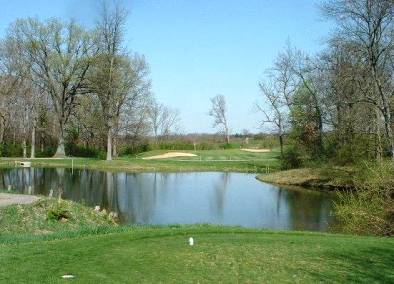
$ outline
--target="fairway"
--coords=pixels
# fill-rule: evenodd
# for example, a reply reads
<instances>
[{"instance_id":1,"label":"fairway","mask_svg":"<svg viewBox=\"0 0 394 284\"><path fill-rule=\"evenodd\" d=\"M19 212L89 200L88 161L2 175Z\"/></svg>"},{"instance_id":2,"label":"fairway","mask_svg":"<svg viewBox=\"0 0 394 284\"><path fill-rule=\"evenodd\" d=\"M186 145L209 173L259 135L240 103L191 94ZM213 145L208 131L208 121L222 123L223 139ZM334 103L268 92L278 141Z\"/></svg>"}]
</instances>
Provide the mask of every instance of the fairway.
<instances>
[{"instance_id":1,"label":"fairway","mask_svg":"<svg viewBox=\"0 0 394 284\"><path fill-rule=\"evenodd\" d=\"M49 158L39 159L28 159L32 164L33 167L70 167L95 169L113 171L136 172L152 172L157 171L172 172L205 171L247 172L263 172L280 169L279 153L277 148L270 152L262 153L256 153L243 151L239 149L230 149L228 150L211 150L189 151L181 151L183 152L198 155L190 157L182 157L154 160L145 160L142 158L165 154L172 151L164 150L158 150L145 152L135 156L126 156L120 157L112 161L108 161L91 158L76 158L70 157L62 159L53 159ZM15 161L19 161L24 160L19 158L4 158L0 160L0 167L15 167Z\"/></svg>"},{"instance_id":2,"label":"fairway","mask_svg":"<svg viewBox=\"0 0 394 284\"><path fill-rule=\"evenodd\" d=\"M254 160L259 161L266 161L272 159L277 159L279 155L279 150L275 149L271 151L265 152L252 152L244 151L240 149L228 149L224 150L208 150L186 151L182 151L182 152L195 155L197 156L184 157L180 157L168 158L171 160L177 160L200 161L250 161ZM155 150L153 151L145 152L140 154L135 157L138 158L144 158L174 152L179 152L179 150L170 151L168 150Z\"/></svg>"},{"instance_id":3,"label":"fairway","mask_svg":"<svg viewBox=\"0 0 394 284\"><path fill-rule=\"evenodd\" d=\"M370 283L375 282L388 283L394 281L394 274L392 267L394 260L394 240L386 238L362 237L309 233L280 233L232 228L219 228L204 226L200 228L183 229L177 228L135 229L120 233L90 236L70 239L46 241L37 241L29 243L2 245L0 255L0 279L2 283L64 283L60 276L67 274L75 275L74 283L133 283L137 282L152 283L164 282L169 283L219 283L268 283L307 283L326 282L333 283L356 282ZM187 241L190 236L194 237L195 245L190 247Z\"/></svg>"}]
</instances>

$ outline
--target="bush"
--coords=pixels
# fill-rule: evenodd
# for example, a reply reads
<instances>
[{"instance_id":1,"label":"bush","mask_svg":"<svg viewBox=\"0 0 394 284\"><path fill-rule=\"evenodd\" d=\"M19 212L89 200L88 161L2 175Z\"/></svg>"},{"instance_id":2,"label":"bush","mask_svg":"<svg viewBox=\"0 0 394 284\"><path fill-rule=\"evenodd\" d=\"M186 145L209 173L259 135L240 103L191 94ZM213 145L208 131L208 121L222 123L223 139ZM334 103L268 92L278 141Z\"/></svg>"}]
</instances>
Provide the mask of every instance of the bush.
<instances>
[{"instance_id":1,"label":"bush","mask_svg":"<svg viewBox=\"0 0 394 284\"><path fill-rule=\"evenodd\" d=\"M134 145L130 145L124 146L119 149L119 156L136 155L140 153L149 151L151 150L151 146L147 143L143 143L145 144Z\"/></svg>"},{"instance_id":2,"label":"bush","mask_svg":"<svg viewBox=\"0 0 394 284\"><path fill-rule=\"evenodd\" d=\"M64 206L62 201L58 201L48 209L47 216L48 220L58 221L62 219L67 219L67 221L70 217L70 213Z\"/></svg>"},{"instance_id":3,"label":"bush","mask_svg":"<svg viewBox=\"0 0 394 284\"><path fill-rule=\"evenodd\" d=\"M40 150L42 149L37 149L37 146L36 149L36 157L40 158L43 157L52 157L55 153L57 149L57 147L55 146L47 146L43 148L43 151Z\"/></svg>"},{"instance_id":4,"label":"bush","mask_svg":"<svg viewBox=\"0 0 394 284\"><path fill-rule=\"evenodd\" d=\"M163 150L194 150L194 145L191 143L189 143L181 141L174 141L172 142L162 142L158 144L157 145L158 149ZM156 145L152 145L153 147Z\"/></svg>"},{"instance_id":5,"label":"bush","mask_svg":"<svg viewBox=\"0 0 394 284\"><path fill-rule=\"evenodd\" d=\"M91 147L79 146L80 145L70 144L66 144L65 149L67 155L78 157L95 158L105 159L106 155L105 151Z\"/></svg>"},{"instance_id":6,"label":"bush","mask_svg":"<svg viewBox=\"0 0 394 284\"><path fill-rule=\"evenodd\" d=\"M215 150L219 148L216 144L205 142L200 143L196 144L196 149L199 150Z\"/></svg>"},{"instance_id":7,"label":"bush","mask_svg":"<svg viewBox=\"0 0 394 284\"><path fill-rule=\"evenodd\" d=\"M355 185L355 191L350 193L347 192L339 194L339 201L335 205L335 212L340 224L340 228L346 232L356 234L379 235L386 235L390 236L394 235L394 166L389 162L379 164L365 164L357 171L357 175L354 179Z\"/></svg>"},{"instance_id":8,"label":"bush","mask_svg":"<svg viewBox=\"0 0 394 284\"><path fill-rule=\"evenodd\" d=\"M220 148L225 149L240 149L241 147L242 146L238 143L224 143L226 144L222 144L221 143Z\"/></svg>"},{"instance_id":9,"label":"bush","mask_svg":"<svg viewBox=\"0 0 394 284\"><path fill-rule=\"evenodd\" d=\"M23 155L23 151L22 147L20 143L15 144L13 143L4 143L3 145L2 143L0 150L2 158L3 157L20 157Z\"/></svg>"},{"instance_id":10,"label":"bush","mask_svg":"<svg viewBox=\"0 0 394 284\"><path fill-rule=\"evenodd\" d=\"M285 147L282 159L282 168L285 169L293 169L302 167L303 163L303 158L302 160L303 155L300 149L294 146Z\"/></svg>"}]
</instances>

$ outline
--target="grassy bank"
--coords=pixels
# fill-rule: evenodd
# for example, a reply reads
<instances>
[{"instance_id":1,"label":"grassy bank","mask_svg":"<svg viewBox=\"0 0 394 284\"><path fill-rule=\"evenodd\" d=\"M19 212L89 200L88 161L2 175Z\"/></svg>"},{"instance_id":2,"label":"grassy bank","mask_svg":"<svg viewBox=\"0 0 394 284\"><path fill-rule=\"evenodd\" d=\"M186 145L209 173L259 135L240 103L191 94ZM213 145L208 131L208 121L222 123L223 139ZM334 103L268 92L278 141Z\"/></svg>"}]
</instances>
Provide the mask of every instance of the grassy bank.
<instances>
[{"instance_id":1,"label":"grassy bank","mask_svg":"<svg viewBox=\"0 0 394 284\"><path fill-rule=\"evenodd\" d=\"M309 187L314 187L332 189L352 188L354 185L353 177L356 169L348 167L333 167L327 168L305 168L274 172L266 174L261 174L257 176L259 180L270 183L286 185L293 185Z\"/></svg>"},{"instance_id":2,"label":"grassy bank","mask_svg":"<svg viewBox=\"0 0 394 284\"><path fill-rule=\"evenodd\" d=\"M145 157L152 156L166 152L171 152L162 150L146 152L138 156L122 157L112 161L107 161L89 158L43 159L35 159L31 160L33 166L42 167L71 167L72 163L75 168L85 168L114 171L137 172L147 172L160 171L167 172L190 171L221 171L244 172L262 172L271 171L279 169L279 164L278 153L276 150L265 153L253 153L233 149L229 150L215 150L193 151L181 151L191 153L198 155L196 157L175 158L158 160L145 160L141 158ZM23 160L19 158L4 158L0 160L0 167L7 167L14 166L16 161Z\"/></svg>"},{"instance_id":3,"label":"grassy bank","mask_svg":"<svg viewBox=\"0 0 394 284\"><path fill-rule=\"evenodd\" d=\"M356 282L394 282L394 276L392 268L394 250L394 240L390 238L362 237L313 233L279 232L205 226L186 226L188 227L146 228L142 227L128 228L115 228L112 233L44 241L40 240L16 244L9 243L0 245L0 281L7 283L37 283L62 283L61 275L74 274L76 283L130 283L139 282L152 283L163 282L182 283L186 282L263 283L289 283L300 282L304 283L327 282L333 283ZM187 244L187 240L190 236L194 237L196 244L192 247Z\"/></svg>"},{"instance_id":4,"label":"grassy bank","mask_svg":"<svg viewBox=\"0 0 394 284\"><path fill-rule=\"evenodd\" d=\"M61 231L77 231L83 228L94 228L98 226L109 225L115 225L114 219L110 218L107 212L96 212L91 208L85 206L71 201L64 200L60 200L53 198L40 197L38 201L32 204L24 205L12 205L0 209L0 236L5 239L7 235L24 234L38 235L43 234L49 234Z\"/></svg>"}]
</instances>

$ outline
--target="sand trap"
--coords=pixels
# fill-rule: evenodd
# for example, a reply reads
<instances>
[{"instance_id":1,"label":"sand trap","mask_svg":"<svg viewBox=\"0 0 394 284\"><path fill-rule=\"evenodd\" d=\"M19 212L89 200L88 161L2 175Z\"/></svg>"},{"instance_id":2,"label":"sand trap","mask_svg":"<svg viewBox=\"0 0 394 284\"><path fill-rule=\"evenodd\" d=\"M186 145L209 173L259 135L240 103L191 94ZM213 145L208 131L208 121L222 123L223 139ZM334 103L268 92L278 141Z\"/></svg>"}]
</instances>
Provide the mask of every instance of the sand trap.
<instances>
[{"instance_id":1,"label":"sand trap","mask_svg":"<svg viewBox=\"0 0 394 284\"><path fill-rule=\"evenodd\" d=\"M15 204L29 204L34 202L38 200L38 197L30 195L13 194L1 193L0 194L0 207L3 207Z\"/></svg>"},{"instance_id":2,"label":"sand trap","mask_svg":"<svg viewBox=\"0 0 394 284\"><path fill-rule=\"evenodd\" d=\"M197 156L197 155L189 153L177 152L169 152L164 154L147 157L141 158L146 160L157 159L162 159L178 157L193 157Z\"/></svg>"},{"instance_id":3,"label":"sand trap","mask_svg":"<svg viewBox=\"0 0 394 284\"><path fill-rule=\"evenodd\" d=\"M268 149L257 149L245 148L240 150L250 152L260 153L269 152L272 150Z\"/></svg>"}]
</instances>

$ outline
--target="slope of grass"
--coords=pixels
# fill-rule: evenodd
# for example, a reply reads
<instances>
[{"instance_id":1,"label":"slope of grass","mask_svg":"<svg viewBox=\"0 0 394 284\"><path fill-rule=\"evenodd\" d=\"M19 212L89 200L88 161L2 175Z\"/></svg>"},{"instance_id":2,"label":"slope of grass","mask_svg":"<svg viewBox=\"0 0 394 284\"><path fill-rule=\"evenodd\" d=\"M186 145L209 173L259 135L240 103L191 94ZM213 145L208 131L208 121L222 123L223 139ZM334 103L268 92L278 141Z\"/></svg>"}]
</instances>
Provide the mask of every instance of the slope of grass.
<instances>
[{"instance_id":1,"label":"slope of grass","mask_svg":"<svg viewBox=\"0 0 394 284\"><path fill-rule=\"evenodd\" d=\"M85 206L71 201L64 200L60 200L53 198L40 197L38 201L32 204L24 205L12 205L4 208L0 208L0 234L3 238L7 235L20 234L49 234L60 231L77 231L83 228L92 228L105 225L115 225L114 219L110 218L107 212L96 212L91 208Z\"/></svg>"},{"instance_id":2,"label":"slope of grass","mask_svg":"<svg viewBox=\"0 0 394 284\"><path fill-rule=\"evenodd\" d=\"M310 233L272 232L246 229L203 226L157 228L132 228L119 232L45 241L37 241L15 244L0 244L0 281L6 283L63 283L61 275L72 274L76 283L192 283L268 283L314 283L318 282L337 283L359 282L368 283L389 283L394 281L394 273L392 267L394 260L394 239L388 238L364 237ZM195 246L189 246L187 242L190 236L195 238Z\"/></svg>"},{"instance_id":3,"label":"slope of grass","mask_svg":"<svg viewBox=\"0 0 394 284\"><path fill-rule=\"evenodd\" d=\"M164 153L169 151L158 150L147 152L135 157L124 157L111 161L85 158L47 159L35 159L31 160L33 166L42 167L71 167L72 163L75 168L87 168L113 171L142 172L165 171L169 172L188 171L222 171L245 172L265 172L269 169L270 171L279 169L278 151L267 152L269 153L252 153L239 150L216 150L192 151L186 151L184 152L196 153L198 157L155 160L143 160L142 157L155 155ZM4 158L0 160L0 167L7 167L14 166L16 161L23 160L19 158Z\"/></svg>"},{"instance_id":4,"label":"slope of grass","mask_svg":"<svg viewBox=\"0 0 394 284\"><path fill-rule=\"evenodd\" d=\"M322 168L307 168L295 169L258 175L257 178L262 181L271 183L287 185L293 185L313 187L321 187L337 189L340 188L351 188L354 186L354 182L353 177L355 169L347 167L333 167L331 168L327 167Z\"/></svg>"}]
</instances>

